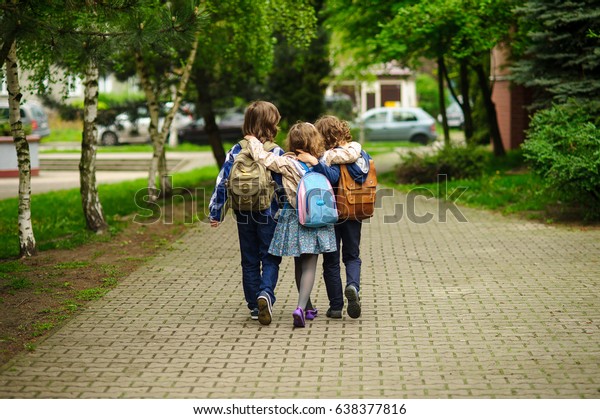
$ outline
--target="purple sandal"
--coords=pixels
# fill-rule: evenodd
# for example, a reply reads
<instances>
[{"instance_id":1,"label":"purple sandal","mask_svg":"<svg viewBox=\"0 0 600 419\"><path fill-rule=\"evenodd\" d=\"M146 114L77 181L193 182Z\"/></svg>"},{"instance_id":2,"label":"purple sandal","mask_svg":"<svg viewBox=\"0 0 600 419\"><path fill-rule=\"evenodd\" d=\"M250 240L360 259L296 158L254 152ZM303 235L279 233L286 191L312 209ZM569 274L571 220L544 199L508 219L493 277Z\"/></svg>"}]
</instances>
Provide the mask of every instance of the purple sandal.
<instances>
[{"instance_id":1,"label":"purple sandal","mask_svg":"<svg viewBox=\"0 0 600 419\"><path fill-rule=\"evenodd\" d=\"M318 316L318 309L313 307L312 309L307 309L305 312L305 319L308 320L312 320Z\"/></svg>"},{"instance_id":2,"label":"purple sandal","mask_svg":"<svg viewBox=\"0 0 600 419\"><path fill-rule=\"evenodd\" d=\"M304 311L301 307L297 307L297 308L293 313L293 323L295 327L305 327L305 315Z\"/></svg>"}]
</instances>

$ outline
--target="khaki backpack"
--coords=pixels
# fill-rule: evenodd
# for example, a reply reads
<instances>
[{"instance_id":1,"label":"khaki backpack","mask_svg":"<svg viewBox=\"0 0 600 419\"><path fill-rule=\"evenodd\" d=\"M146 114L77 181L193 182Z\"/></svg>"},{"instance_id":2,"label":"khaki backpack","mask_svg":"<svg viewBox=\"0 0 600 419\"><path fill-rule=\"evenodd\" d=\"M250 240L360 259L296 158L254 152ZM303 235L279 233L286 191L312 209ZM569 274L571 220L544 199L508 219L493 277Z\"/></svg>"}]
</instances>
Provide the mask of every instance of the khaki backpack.
<instances>
[{"instance_id":1,"label":"khaki backpack","mask_svg":"<svg viewBox=\"0 0 600 419\"><path fill-rule=\"evenodd\" d=\"M276 183L272 178L271 173L265 166L255 161L252 157L248 148L248 141L244 139L239 142L242 149L239 154L235 157L226 185L228 194L229 204L234 210L245 211L261 211L270 207L275 191ZM262 145L267 152L273 150L277 145L271 141L267 141Z\"/></svg>"},{"instance_id":2,"label":"khaki backpack","mask_svg":"<svg viewBox=\"0 0 600 419\"><path fill-rule=\"evenodd\" d=\"M377 178L374 162L371 158L369 161L369 171L365 182L361 184L353 179L348 171L346 165L340 165L340 177L338 185L336 189L336 203L340 222L346 219L357 220L362 220L370 217L374 214L376 194Z\"/></svg>"}]
</instances>

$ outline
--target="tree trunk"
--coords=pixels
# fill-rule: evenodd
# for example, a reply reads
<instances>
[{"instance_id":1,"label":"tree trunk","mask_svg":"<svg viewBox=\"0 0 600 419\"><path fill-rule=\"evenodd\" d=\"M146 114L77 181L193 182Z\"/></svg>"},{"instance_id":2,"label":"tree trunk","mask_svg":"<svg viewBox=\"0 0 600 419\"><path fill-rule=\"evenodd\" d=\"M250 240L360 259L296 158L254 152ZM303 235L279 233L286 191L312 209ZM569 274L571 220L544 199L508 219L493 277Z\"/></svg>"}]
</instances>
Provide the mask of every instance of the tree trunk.
<instances>
[{"instance_id":1,"label":"tree trunk","mask_svg":"<svg viewBox=\"0 0 600 419\"><path fill-rule=\"evenodd\" d=\"M162 153L159 159L158 169L160 185L161 190L164 196L171 196L173 188L172 186L171 179L168 173L168 170L166 156L166 151L164 147L163 148Z\"/></svg>"},{"instance_id":2,"label":"tree trunk","mask_svg":"<svg viewBox=\"0 0 600 419\"><path fill-rule=\"evenodd\" d=\"M489 78L481 64L476 64L474 67L483 96L490 130L490 134L492 138L493 151L495 156L504 156L506 153L503 144L498 124L495 105L491 97L491 91L489 83Z\"/></svg>"},{"instance_id":3,"label":"tree trunk","mask_svg":"<svg viewBox=\"0 0 600 419\"><path fill-rule=\"evenodd\" d=\"M221 168L224 163L226 155L225 152L217 123L213 106L213 102L209 87L209 77L203 69L197 69L195 72L195 83L197 90L198 103L197 103L200 115L204 118L205 124L205 131L208 137L208 141L212 148L213 154L219 168Z\"/></svg>"},{"instance_id":4,"label":"tree trunk","mask_svg":"<svg viewBox=\"0 0 600 419\"><path fill-rule=\"evenodd\" d=\"M88 229L98 233L104 233L108 228L98 194L95 172L96 170L95 163L96 157L97 129L96 124L98 105L98 85L99 73L97 65L90 60L86 69L84 85L84 122L81 149L81 157L79 166L80 178L80 189L83 211Z\"/></svg>"},{"instance_id":5,"label":"tree trunk","mask_svg":"<svg viewBox=\"0 0 600 419\"><path fill-rule=\"evenodd\" d=\"M469 69L467 64L464 60L460 62L460 70L461 94L463 99L461 107L463 112L464 120L464 131L467 144L469 144L472 140L474 133L473 119L470 98L470 92Z\"/></svg>"},{"instance_id":6,"label":"tree trunk","mask_svg":"<svg viewBox=\"0 0 600 419\"><path fill-rule=\"evenodd\" d=\"M2 46L0 50L0 63L4 63L8 58L10 51L15 40L15 34L16 33L12 32L6 35L6 39L2 40Z\"/></svg>"},{"instance_id":7,"label":"tree trunk","mask_svg":"<svg viewBox=\"0 0 600 419\"><path fill-rule=\"evenodd\" d=\"M197 32L184 68L181 75L173 103L173 107L166 116L160 130L158 130L159 116L159 106L157 96L152 87L152 83L146 67L143 57L139 51L135 53L137 73L140 78L140 82L146 95L151 120L149 129L153 146L153 155L149 171L148 180L148 192L150 201L156 201L159 195L159 191L156 187L156 175L159 174L161 181L161 186L167 188L162 190L163 196L167 196L171 194L172 190L170 182L165 180L168 175L166 170L165 142L175 115L178 109L185 92L195 58L198 46L200 33ZM160 163L161 158L165 160L163 164Z\"/></svg>"},{"instance_id":8,"label":"tree trunk","mask_svg":"<svg viewBox=\"0 0 600 419\"><path fill-rule=\"evenodd\" d=\"M444 59L441 54L438 58L438 80L439 100L440 112L442 116L442 121L444 136L444 141L446 146L450 146L450 137L448 124L446 110L445 97L444 80L445 68Z\"/></svg>"},{"instance_id":9,"label":"tree trunk","mask_svg":"<svg viewBox=\"0 0 600 419\"><path fill-rule=\"evenodd\" d=\"M36 245L31 218L31 169L29 145L24 132L20 114L20 102L21 98L16 51L16 43L13 41L5 62L6 66L6 75L9 105L9 119L17 155L19 174L19 193L18 216L18 223L20 250L20 257L30 257L37 253Z\"/></svg>"},{"instance_id":10,"label":"tree trunk","mask_svg":"<svg viewBox=\"0 0 600 419\"><path fill-rule=\"evenodd\" d=\"M149 170L148 179L148 196L150 201L157 201L160 191L156 188L156 178L158 171L159 161L165 141L161 141L158 129L159 111L159 106L157 96L154 91L146 63L140 51L135 51L136 70L146 97L146 101L150 117L149 131L153 147L153 154Z\"/></svg>"}]
</instances>

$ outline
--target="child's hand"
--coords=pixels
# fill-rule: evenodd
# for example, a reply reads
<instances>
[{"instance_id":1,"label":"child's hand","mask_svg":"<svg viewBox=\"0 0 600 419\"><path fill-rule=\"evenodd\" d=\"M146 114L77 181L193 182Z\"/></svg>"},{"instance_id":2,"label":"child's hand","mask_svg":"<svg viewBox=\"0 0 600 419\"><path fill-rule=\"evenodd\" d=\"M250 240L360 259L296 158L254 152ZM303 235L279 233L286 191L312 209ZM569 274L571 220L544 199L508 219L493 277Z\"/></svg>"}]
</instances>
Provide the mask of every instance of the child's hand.
<instances>
[{"instance_id":1,"label":"child's hand","mask_svg":"<svg viewBox=\"0 0 600 419\"><path fill-rule=\"evenodd\" d=\"M318 159L310 154L300 150L298 150L299 154L297 155L297 159L302 162L309 164L312 166L314 166L318 164Z\"/></svg>"},{"instance_id":2,"label":"child's hand","mask_svg":"<svg viewBox=\"0 0 600 419\"><path fill-rule=\"evenodd\" d=\"M220 223L220 222L216 220L212 220L211 218L210 222L210 226L214 228L215 228L219 227Z\"/></svg>"}]
</instances>

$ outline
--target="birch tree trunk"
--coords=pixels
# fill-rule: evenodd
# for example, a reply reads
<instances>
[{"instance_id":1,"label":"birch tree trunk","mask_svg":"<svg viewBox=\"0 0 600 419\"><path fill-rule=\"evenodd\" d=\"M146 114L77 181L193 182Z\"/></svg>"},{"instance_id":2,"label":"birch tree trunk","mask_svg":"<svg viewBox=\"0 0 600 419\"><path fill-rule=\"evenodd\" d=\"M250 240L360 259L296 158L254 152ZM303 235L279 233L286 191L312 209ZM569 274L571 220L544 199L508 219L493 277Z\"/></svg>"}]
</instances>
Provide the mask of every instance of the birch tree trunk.
<instances>
[{"instance_id":1,"label":"birch tree trunk","mask_svg":"<svg viewBox=\"0 0 600 419\"><path fill-rule=\"evenodd\" d=\"M19 193L18 216L18 223L20 250L20 257L30 257L37 253L36 245L31 218L31 167L29 146L24 132L20 114L20 106L21 96L18 74L18 70L16 50L16 43L12 41L12 45L8 53L6 60L6 73L7 87L9 95L9 119L17 155L19 175Z\"/></svg>"},{"instance_id":2,"label":"birch tree trunk","mask_svg":"<svg viewBox=\"0 0 600 419\"><path fill-rule=\"evenodd\" d=\"M159 191L156 187L156 179L160 154L156 154L160 143L158 130L159 108L158 100L152 85L146 64L140 51L136 51L135 54L136 69L140 82L142 88L145 94L150 118L149 131L153 147L153 155L149 169L148 180L148 193L150 201L155 201L158 197Z\"/></svg>"},{"instance_id":3,"label":"birch tree trunk","mask_svg":"<svg viewBox=\"0 0 600 419\"><path fill-rule=\"evenodd\" d=\"M99 73L97 65L90 59L86 69L84 84L84 122L81 147L81 155L79 167L80 177L80 189L83 211L86 221L87 227L91 230L97 233L102 233L106 231L108 227L104 217L103 210L98 194L95 175L96 169L95 163L96 157L97 129L96 124L98 105L98 85Z\"/></svg>"},{"instance_id":4,"label":"birch tree trunk","mask_svg":"<svg viewBox=\"0 0 600 419\"><path fill-rule=\"evenodd\" d=\"M199 39L199 34L197 31L185 66L182 72L173 103L173 106L166 116L159 132L158 126L159 120L159 105L157 95L153 89L151 80L144 60L142 55L138 50L135 54L137 73L146 96L148 106L151 120L149 129L153 147L153 154L148 176L148 192L150 201L157 201L160 191L156 186L156 178L157 174L160 176L163 196L169 195L172 188L168 176L164 152L165 142L175 115L178 109L185 92L197 51ZM161 158L165 159L161 165Z\"/></svg>"}]
</instances>

